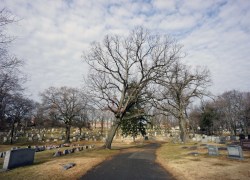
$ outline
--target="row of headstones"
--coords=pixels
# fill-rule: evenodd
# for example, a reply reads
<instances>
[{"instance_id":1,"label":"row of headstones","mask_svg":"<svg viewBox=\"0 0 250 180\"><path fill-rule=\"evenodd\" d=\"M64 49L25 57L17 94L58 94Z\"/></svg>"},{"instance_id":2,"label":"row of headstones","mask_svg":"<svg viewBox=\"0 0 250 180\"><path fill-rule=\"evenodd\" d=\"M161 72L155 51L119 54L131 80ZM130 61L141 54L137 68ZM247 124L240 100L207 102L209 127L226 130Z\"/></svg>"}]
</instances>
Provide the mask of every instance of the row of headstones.
<instances>
[{"instance_id":1,"label":"row of headstones","mask_svg":"<svg viewBox=\"0 0 250 180\"><path fill-rule=\"evenodd\" d=\"M43 139L40 135L39 137L35 136L35 138L33 137L29 137L26 139L30 142L40 141L40 142L44 141L45 142L53 142L64 141L65 138L62 136L58 138L54 138L50 137L51 138L44 138L43 136ZM94 136L92 137L85 137L87 138L79 137L74 137L69 140L72 142L76 142L82 140L91 141L89 140L97 142L96 141L99 139ZM9 142L7 141L9 140L10 142L10 137L3 137L3 143ZM14 139L15 141L18 140L18 137L14 137L13 141ZM98 138L101 140L103 139Z\"/></svg>"},{"instance_id":2,"label":"row of headstones","mask_svg":"<svg viewBox=\"0 0 250 180\"><path fill-rule=\"evenodd\" d=\"M66 149L63 151L59 151L61 150L56 151L53 156L56 157L58 157L64 155L70 154L75 152L82 151L85 149L92 149L96 146L92 145L87 145L85 146L75 147L71 149Z\"/></svg>"},{"instance_id":3,"label":"row of headstones","mask_svg":"<svg viewBox=\"0 0 250 180\"><path fill-rule=\"evenodd\" d=\"M205 136L197 135L193 138L192 139L193 141L205 143L212 142L223 144L227 143L225 142L228 141L237 141L241 139L240 137L236 136L219 136L221 137L217 136Z\"/></svg>"},{"instance_id":4,"label":"row of headstones","mask_svg":"<svg viewBox=\"0 0 250 180\"><path fill-rule=\"evenodd\" d=\"M36 153L37 152L48 150L51 150L60 148L64 147L68 147L72 146L73 148L82 146L80 144L76 145L62 144L59 145L50 145L38 146L34 146L33 148L30 146L27 147L30 149L34 149ZM95 146L93 145L83 145L82 147L85 149L92 148ZM4 158L6 154L6 152L0 152L0 158ZM19 147L12 147L11 150L22 149Z\"/></svg>"},{"instance_id":5,"label":"row of headstones","mask_svg":"<svg viewBox=\"0 0 250 180\"><path fill-rule=\"evenodd\" d=\"M228 156L230 158L239 159L243 159L243 152L241 146L233 145L229 145L231 146L227 146ZM211 145L209 145L207 146L208 150L208 155L213 156L217 156L219 155L219 151L217 146Z\"/></svg>"},{"instance_id":6,"label":"row of headstones","mask_svg":"<svg viewBox=\"0 0 250 180\"><path fill-rule=\"evenodd\" d=\"M59 134L63 134L64 132L63 130L57 129L52 128L51 130L49 129L40 129L42 130L33 129L31 132L25 133L22 131L18 132L14 138L13 136L13 140L18 140L18 137L23 136L21 137L26 137L28 142L29 140L30 142L34 141L53 141L53 138L55 142L58 140L63 140L65 137L62 135L58 137L57 138L54 134L50 134L54 132L59 132ZM72 141L85 140L94 140L92 141L102 140L102 137L101 132L93 133L94 132L89 132L83 133L81 136L79 131L73 131L73 136ZM10 132L6 133L3 133L5 134L1 135L3 142L4 143L5 143L9 140L10 142Z\"/></svg>"}]
</instances>

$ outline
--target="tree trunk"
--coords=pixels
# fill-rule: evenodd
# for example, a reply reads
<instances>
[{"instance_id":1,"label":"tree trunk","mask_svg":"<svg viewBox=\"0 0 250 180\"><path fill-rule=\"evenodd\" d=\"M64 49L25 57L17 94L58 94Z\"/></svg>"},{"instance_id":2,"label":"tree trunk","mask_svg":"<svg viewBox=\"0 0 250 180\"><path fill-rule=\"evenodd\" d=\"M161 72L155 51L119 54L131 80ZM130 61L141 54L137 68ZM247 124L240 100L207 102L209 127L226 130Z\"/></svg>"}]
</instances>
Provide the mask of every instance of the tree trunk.
<instances>
[{"instance_id":1,"label":"tree trunk","mask_svg":"<svg viewBox=\"0 0 250 180\"><path fill-rule=\"evenodd\" d=\"M14 133L15 123L13 122L12 124L11 131L10 144L13 144L13 139Z\"/></svg>"},{"instance_id":2,"label":"tree trunk","mask_svg":"<svg viewBox=\"0 0 250 180\"><path fill-rule=\"evenodd\" d=\"M104 118L102 118L101 121L101 135L103 135L104 123Z\"/></svg>"},{"instance_id":3,"label":"tree trunk","mask_svg":"<svg viewBox=\"0 0 250 180\"><path fill-rule=\"evenodd\" d=\"M66 128L65 131L66 129L65 133L66 131L66 136L65 143L70 143L70 130L71 126L68 124L66 124Z\"/></svg>"},{"instance_id":4,"label":"tree trunk","mask_svg":"<svg viewBox=\"0 0 250 180\"><path fill-rule=\"evenodd\" d=\"M233 128L234 135L237 136L237 128L236 123Z\"/></svg>"},{"instance_id":5,"label":"tree trunk","mask_svg":"<svg viewBox=\"0 0 250 180\"><path fill-rule=\"evenodd\" d=\"M187 136L186 127L186 123L185 118L181 115L180 114L179 121L180 134L180 138L183 143L186 143L186 134Z\"/></svg>"},{"instance_id":6,"label":"tree trunk","mask_svg":"<svg viewBox=\"0 0 250 180\"><path fill-rule=\"evenodd\" d=\"M116 132L119 126L119 124L118 123L114 123L114 125L112 125L110 131L109 131L107 139L106 138L105 148L110 149L111 149L111 145Z\"/></svg>"},{"instance_id":7,"label":"tree trunk","mask_svg":"<svg viewBox=\"0 0 250 180\"><path fill-rule=\"evenodd\" d=\"M82 129L83 128L79 127L80 135L81 137L82 133Z\"/></svg>"}]
</instances>

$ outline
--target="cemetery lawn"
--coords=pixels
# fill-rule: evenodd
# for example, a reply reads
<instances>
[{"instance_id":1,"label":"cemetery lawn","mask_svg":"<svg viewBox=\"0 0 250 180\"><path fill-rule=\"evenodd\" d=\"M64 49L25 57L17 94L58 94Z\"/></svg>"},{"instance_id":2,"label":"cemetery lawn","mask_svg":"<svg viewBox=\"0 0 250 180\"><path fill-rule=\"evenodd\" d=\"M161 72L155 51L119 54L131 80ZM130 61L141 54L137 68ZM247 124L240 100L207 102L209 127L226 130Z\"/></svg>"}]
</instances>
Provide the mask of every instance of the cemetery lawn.
<instances>
[{"instance_id":1,"label":"cemetery lawn","mask_svg":"<svg viewBox=\"0 0 250 180\"><path fill-rule=\"evenodd\" d=\"M157 161L166 169L178 180L185 180L204 179L202 180L224 179L228 180L235 179L247 180L250 179L250 171L249 167L250 163L250 151L243 151L244 160L240 160L230 159L227 156L227 150L219 150L219 156L208 156L208 150L203 145L195 143L179 144L168 143L164 143L157 151ZM225 145L216 145L226 147Z\"/></svg>"},{"instance_id":2,"label":"cemetery lawn","mask_svg":"<svg viewBox=\"0 0 250 180\"><path fill-rule=\"evenodd\" d=\"M48 150L35 153L35 160L33 165L21 167L8 171L4 172L0 172L0 179L4 180L5 179L23 179L32 180L37 179L35 180L45 179L43 180L51 179L55 180L60 179L68 179L78 179L89 170L100 163L106 159L111 157L116 154L120 152L122 149L134 146L135 145L119 144L114 144L115 148L113 150L109 150L100 148L100 146L93 150L86 150L77 152L63 156L59 157L53 157L53 153L59 149ZM76 166L64 171L62 166L69 163L75 163ZM0 150L9 150L12 146L1 145ZM0 165L2 168L3 164L4 158L0 158ZM62 148L59 150L69 149L66 147Z\"/></svg>"}]
</instances>

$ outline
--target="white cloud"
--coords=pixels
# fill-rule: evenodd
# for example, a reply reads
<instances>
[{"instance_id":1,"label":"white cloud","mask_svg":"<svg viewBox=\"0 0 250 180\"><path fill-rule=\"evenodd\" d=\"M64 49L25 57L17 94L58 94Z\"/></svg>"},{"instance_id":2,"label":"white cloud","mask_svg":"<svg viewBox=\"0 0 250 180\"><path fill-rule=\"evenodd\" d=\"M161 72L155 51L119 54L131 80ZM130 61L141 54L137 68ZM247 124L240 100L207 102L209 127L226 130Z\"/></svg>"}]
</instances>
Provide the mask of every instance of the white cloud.
<instances>
[{"instance_id":1,"label":"white cloud","mask_svg":"<svg viewBox=\"0 0 250 180\"><path fill-rule=\"evenodd\" d=\"M178 1L174 0L154 0L153 2L154 6L158 9L165 10L174 11L176 7L176 2Z\"/></svg>"},{"instance_id":2,"label":"white cloud","mask_svg":"<svg viewBox=\"0 0 250 180\"><path fill-rule=\"evenodd\" d=\"M249 71L250 67L249 51L250 47L250 9L250 2L243 0L213 0L209 1L197 0L192 0L188 1L184 0L154 0L150 1L114 0L108 2L104 0L93 1L63 0L56 0L52 1L46 0L31 1L27 0L2 0L0 8L5 6L21 19L18 23L11 25L8 30L10 34L18 37L14 43L11 50L20 58L26 61L25 71L30 75L30 80L27 84L30 93L37 99L37 94L50 86L54 85L81 86L83 75L87 73L87 65L83 63L81 57L82 53L92 41L102 41L103 37L108 33L124 35L135 26L142 25L148 28L159 32L172 34L185 46L184 48L188 53L185 61L192 65L198 65L207 66L211 70L214 83L212 90L216 93L235 88L250 91Z\"/></svg>"}]
</instances>

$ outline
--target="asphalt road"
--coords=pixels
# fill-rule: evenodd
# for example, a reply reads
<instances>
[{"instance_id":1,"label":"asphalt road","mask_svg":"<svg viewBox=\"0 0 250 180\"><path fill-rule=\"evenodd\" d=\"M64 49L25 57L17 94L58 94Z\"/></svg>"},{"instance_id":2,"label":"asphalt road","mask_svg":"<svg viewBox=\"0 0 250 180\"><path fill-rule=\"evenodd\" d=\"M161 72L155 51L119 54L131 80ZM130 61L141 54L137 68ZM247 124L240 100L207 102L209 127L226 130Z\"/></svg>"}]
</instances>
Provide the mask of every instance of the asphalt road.
<instances>
[{"instance_id":1,"label":"asphalt road","mask_svg":"<svg viewBox=\"0 0 250 180\"><path fill-rule=\"evenodd\" d=\"M174 179L166 170L157 163L155 161L156 156L155 153L156 149L160 146L157 144L149 144L142 148L138 148L132 152L125 152L118 155L114 157L110 160L105 161L85 174L80 180L156 180L161 179L167 180Z\"/></svg>"}]
</instances>

